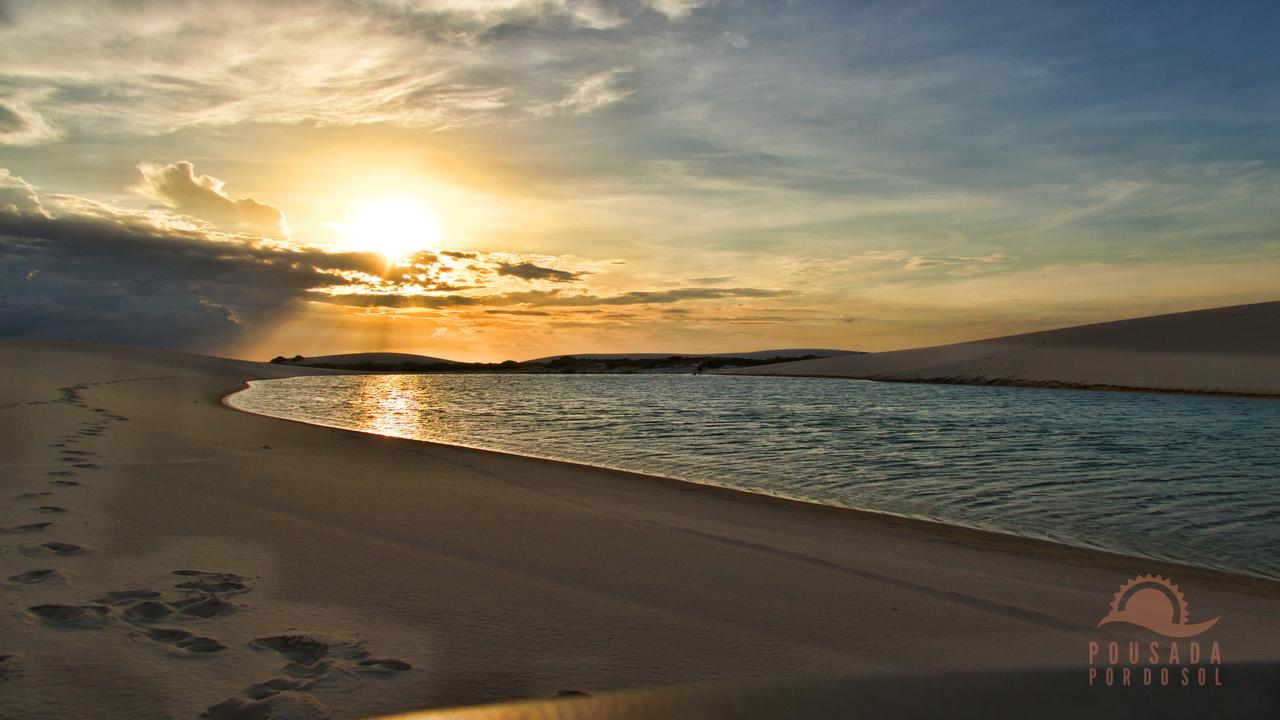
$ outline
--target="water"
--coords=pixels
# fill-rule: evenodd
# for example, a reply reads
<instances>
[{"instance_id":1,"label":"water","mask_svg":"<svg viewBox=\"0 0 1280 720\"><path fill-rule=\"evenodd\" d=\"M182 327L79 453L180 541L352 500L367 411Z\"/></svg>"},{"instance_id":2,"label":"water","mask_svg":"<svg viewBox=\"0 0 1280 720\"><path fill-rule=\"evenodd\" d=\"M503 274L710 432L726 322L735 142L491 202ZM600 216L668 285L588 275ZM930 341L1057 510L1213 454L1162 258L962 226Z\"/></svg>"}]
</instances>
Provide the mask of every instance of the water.
<instances>
[{"instance_id":1,"label":"water","mask_svg":"<svg viewBox=\"0 0 1280 720\"><path fill-rule=\"evenodd\" d=\"M256 382L229 402L244 410L331 426L631 470L835 505L885 512L1268 577L1280 577L1280 401L1239 398L861 382L835 379L670 375L391 375L306 377Z\"/></svg>"}]
</instances>

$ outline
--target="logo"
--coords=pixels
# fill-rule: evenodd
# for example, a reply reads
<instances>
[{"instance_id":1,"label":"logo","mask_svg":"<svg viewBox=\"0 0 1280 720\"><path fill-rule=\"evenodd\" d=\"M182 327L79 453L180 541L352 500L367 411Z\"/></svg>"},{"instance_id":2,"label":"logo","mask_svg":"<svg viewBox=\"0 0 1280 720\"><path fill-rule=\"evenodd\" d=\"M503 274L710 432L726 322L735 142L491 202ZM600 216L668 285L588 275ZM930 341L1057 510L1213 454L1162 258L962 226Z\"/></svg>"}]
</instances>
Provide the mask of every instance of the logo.
<instances>
[{"instance_id":1,"label":"logo","mask_svg":"<svg viewBox=\"0 0 1280 720\"><path fill-rule=\"evenodd\" d=\"M1214 626L1220 618L1216 617L1206 621L1194 624L1189 622L1189 606L1184 596L1176 585L1161 576L1141 575L1126 582L1114 596L1111 605L1111 612L1099 622L1098 627L1111 623L1123 622L1138 626L1169 638L1187 638L1197 636Z\"/></svg>"},{"instance_id":2,"label":"logo","mask_svg":"<svg viewBox=\"0 0 1280 720\"><path fill-rule=\"evenodd\" d=\"M1123 583L1112 598L1108 612L1096 627L1111 632L1125 632L1124 626L1130 626L1127 634L1132 635L1134 628L1167 638L1168 642L1158 640L1091 640L1088 644L1089 686L1221 686L1221 646L1215 639L1206 648L1202 642L1187 639L1202 635L1219 623L1220 616L1198 622L1191 622L1190 607L1183 593L1172 581L1157 575L1140 575Z\"/></svg>"}]
</instances>

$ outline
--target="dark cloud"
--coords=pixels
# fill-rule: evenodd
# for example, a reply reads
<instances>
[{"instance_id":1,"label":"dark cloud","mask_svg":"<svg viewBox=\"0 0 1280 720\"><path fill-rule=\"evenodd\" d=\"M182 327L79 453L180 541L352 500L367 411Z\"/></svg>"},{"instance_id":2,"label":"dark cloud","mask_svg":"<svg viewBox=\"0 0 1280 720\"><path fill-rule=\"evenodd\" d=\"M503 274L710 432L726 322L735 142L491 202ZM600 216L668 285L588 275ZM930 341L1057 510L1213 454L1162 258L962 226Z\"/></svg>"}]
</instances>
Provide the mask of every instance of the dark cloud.
<instances>
[{"instance_id":1,"label":"dark cloud","mask_svg":"<svg viewBox=\"0 0 1280 720\"><path fill-rule=\"evenodd\" d=\"M544 311L530 310L503 310L491 309L485 311L486 314L495 315L528 316L547 316L551 314Z\"/></svg>"},{"instance_id":2,"label":"dark cloud","mask_svg":"<svg viewBox=\"0 0 1280 720\"><path fill-rule=\"evenodd\" d=\"M312 287L345 283L335 272L377 273L383 262L379 256L350 253L331 254L313 250L296 251L231 236L213 236L200 231L165 226L149 216L87 206L56 216L3 200L5 192L14 190L11 176L9 186L0 186L0 336L95 340L201 349L222 347L252 325L262 325L284 313L294 311Z\"/></svg>"},{"instance_id":3,"label":"dark cloud","mask_svg":"<svg viewBox=\"0 0 1280 720\"><path fill-rule=\"evenodd\" d=\"M232 198L223 191L224 182L208 175L196 175L192 162L180 161L166 165L142 163L137 166L142 178L134 189L144 195L154 198L183 213L207 220L227 230L261 233L274 237L282 236L286 230L284 214L278 208L248 197Z\"/></svg>"},{"instance_id":4,"label":"dark cloud","mask_svg":"<svg viewBox=\"0 0 1280 720\"><path fill-rule=\"evenodd\" d=\"M581 273L576 273L544 267L528 262L522 262L517 264L505 263L499 263L497 267L497 274L505 276L511 276L527 280L546 280L554 282L574 282L581 278Z\"/></svg>"}]
</instances>

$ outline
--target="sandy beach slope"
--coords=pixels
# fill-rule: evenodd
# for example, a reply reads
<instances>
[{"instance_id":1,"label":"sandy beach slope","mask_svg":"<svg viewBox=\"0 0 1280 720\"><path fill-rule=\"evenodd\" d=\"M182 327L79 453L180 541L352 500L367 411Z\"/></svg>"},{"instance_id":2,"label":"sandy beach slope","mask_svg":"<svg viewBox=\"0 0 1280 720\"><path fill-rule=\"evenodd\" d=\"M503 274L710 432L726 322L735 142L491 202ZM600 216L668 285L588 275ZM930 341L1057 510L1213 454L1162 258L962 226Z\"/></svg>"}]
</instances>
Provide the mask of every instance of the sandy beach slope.
<instances>
[{"instance_id":1,"label":"sandy beach slope","mask_svg":"<svg viewBox=\"0 0 1280 720\"><path fill-rule=\"evenodd\" d=\"M1280 395L1280 301L1131 319L926 348L826 358L723 371L738 374L844 377L894 381L1162 390L1193 392Z\"/></svg>"},{"instance_id":2,"label":"sandy beach slope","mask_svg":"<svg viewBox=\"0 0 1280 720\"><path fill-rule=\"evenodd\" d=\"M1095 628L1120 584L1140 572L1171 576L1188 596L1194 617L1221 616L1211 638L1220 642L1228 671L1244 661L1280 660L1280 584L911 521L825 508L613 471L328 429L240 413L219 402L245 381L304 370L155 351L73 344L0 342L0 606L0 718L354 718L471 703L699 682L771 683L794 678L862 678L909 673L1061 671L1084 686L1089 640L1148 636Z\"/></svg>"}]
</instances>

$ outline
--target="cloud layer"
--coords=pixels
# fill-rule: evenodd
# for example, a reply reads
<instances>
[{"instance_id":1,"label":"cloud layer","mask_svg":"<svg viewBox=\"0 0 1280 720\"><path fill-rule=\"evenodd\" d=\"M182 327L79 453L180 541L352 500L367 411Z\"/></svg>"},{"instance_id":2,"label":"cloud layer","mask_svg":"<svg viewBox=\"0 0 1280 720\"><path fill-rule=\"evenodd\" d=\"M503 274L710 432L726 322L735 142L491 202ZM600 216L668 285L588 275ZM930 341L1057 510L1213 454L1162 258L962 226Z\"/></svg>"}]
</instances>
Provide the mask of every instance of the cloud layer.
<instances>
[{"instance_id":1,"label":"cloud layer","mask_svg":"<svg viewBox=\"0 0 1280 720\"><path fill-rule=\"evenodd\" d=\"M369 253L324 251L292 243L266 240L256 233L221 230L188 218L186 213L217 217L235 226L260 213L259 225L279 222L279 211L255 200L227 198L217 180L195 174L192 163L180 162L165 166L144 164L141 170L151 192L171 202L175 209L130 210L65 195L42 198L34 186L0 168L0 337L55 337L206 349L220 347L299 312L306 303L380 310L461 308L514 317L550 317L553 309L627 305L670 305L689 301L777 297L786 293L756 288L683 288L671 290L635 290L608 295L561 287L581 283L587 273L546 267L508 253L456 252L421 252L402 265L390 266L382 256ZM545 289L526 289L530 283Z\"/></svg>"}]
</instances>

